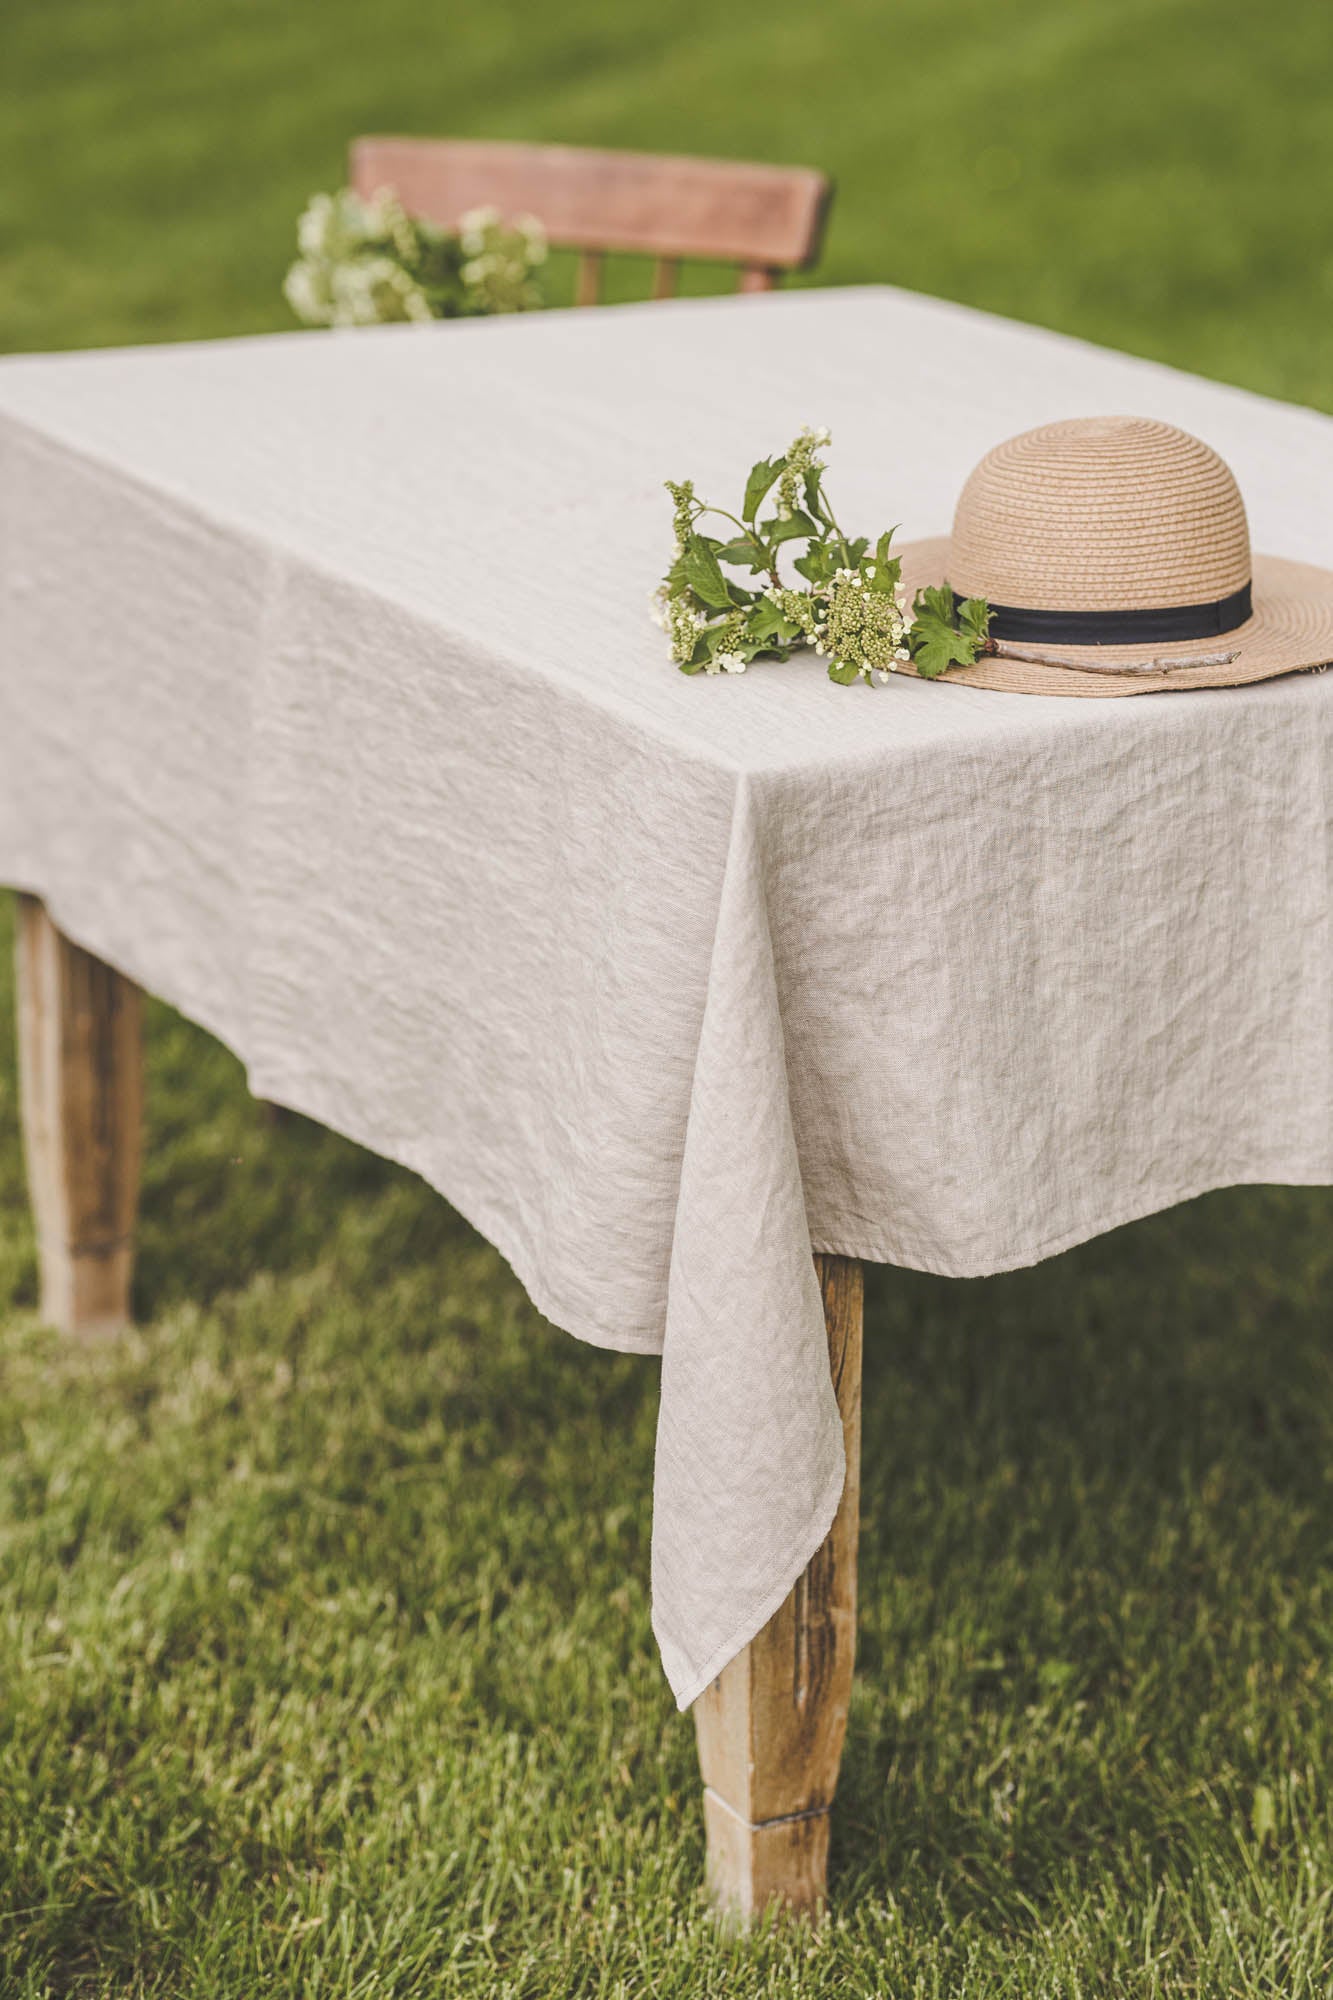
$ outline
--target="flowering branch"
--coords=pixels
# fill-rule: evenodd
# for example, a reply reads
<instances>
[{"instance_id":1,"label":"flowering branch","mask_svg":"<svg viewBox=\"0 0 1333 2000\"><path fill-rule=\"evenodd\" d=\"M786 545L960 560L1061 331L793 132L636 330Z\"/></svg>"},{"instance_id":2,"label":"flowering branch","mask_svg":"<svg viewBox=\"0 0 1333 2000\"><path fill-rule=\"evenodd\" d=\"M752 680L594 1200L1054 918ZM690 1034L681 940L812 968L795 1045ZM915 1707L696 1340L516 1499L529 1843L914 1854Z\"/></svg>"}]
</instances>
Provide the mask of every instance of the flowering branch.
<instances>
[{"instance_id":1,"label":"flowering branch","mask_svg":"<svg viewBox=\"0 0 1333 2000\"><path fill-rule=\"evenodd\" d=\"M346 326L408 320L417 321L527 310L545 303L535 275L547 252L541 227L529 217L507 226L496 209L476 209L463 217L455 234L409 216L392 190L383 189L367 202L348 190L313 196L298 223L299 258L288 270L283 291L296 316L310 325Z\"/></svg>"},{"instance_id":2,"label":"flowering branch","mask_svg":"<svg viewBox=\"0 0 1333 2000\"><path fill-rule=\"evenodd\" d=\"M952 665L971 665L984 649L990 613L984 600L969 599L957 608L948 586L920 591L909 614L898 559L890 553L893 529L881 534L872 551L867 537L847 538L837 521L823 487L824 461L816 454L831 442L828 431L806 427L781 457L756 463L749 474L739 516L699 501L692 481L665 482L674 502L675 558L654 599L658 621L669 636L672 655L684 673L743 672L757 656L785 659L805 646L828 659L828 677L841 684L882 682L908 662L920 676L935 679ZM787 543L805 544L792 565L806 587L784 584L778 560ZM737 531L727 539L701 532L699 523L710 515L727 522ZM750 588L725 571L742 570L758 581ZM774 511L762 521L759 513L772 494Z\"/></svg>"}]
</instances>

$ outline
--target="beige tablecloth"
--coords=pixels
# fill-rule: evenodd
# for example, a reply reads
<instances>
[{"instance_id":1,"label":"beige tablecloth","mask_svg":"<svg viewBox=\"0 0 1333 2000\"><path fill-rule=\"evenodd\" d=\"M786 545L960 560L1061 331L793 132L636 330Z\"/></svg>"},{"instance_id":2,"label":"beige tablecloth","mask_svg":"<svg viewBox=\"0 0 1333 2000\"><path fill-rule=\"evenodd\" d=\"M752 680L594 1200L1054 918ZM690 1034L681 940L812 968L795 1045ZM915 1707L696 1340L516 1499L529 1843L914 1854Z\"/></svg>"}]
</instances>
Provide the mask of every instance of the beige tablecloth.
<instances>
[{"instance_id":1,"label":"beige tablecloth","mask_svg":"<svg viewBox=\"0 0 1333 2000\"><path fill-rule=\"evenodd\" d=\"M1316 416L945 305L874 288L3 363L0 378L0 879L43 894L65 930L215 1031L246 1060L253 1085L417 1169L501 1248L544 1313L586 1341L663 1355L653 1556L655 1624L674 1692L685 1705L769 1616L828 1528L844 1471L810 1246L962 1276L1022 1264L1220 1183L1333 1181L1333 987L1330 928L1333 679L1315 673L1233 691L1066 703L914 682L840 689L809 659L710 681L679 676L646 610L670 543L666 475L726 500L746 467L808 420L833 427L832 488L844 522L942 532L962 477L991 443L1037 421L1096 411L1146 412L1197 430L1232 462L1248 499L1256 546L1333 566L1333 423Z\"/></svg>"}]
</instances>

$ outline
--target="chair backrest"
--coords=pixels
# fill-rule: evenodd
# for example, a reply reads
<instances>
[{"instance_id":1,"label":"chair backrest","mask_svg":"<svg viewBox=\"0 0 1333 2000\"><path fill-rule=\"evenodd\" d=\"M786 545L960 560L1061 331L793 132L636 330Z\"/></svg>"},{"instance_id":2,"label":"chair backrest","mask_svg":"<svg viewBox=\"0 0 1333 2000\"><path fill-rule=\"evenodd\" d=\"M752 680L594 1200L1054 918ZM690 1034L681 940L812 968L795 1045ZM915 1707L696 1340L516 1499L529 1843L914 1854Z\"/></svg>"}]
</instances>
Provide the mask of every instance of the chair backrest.
<instances>
[{"instance_id":1,"label":"chair backrest","mask_svg":"<svg viewBox=\"0 0 1333 2000\"><path fill-rule=\"evenodd\" d=\"M470 209L490 204L508 218L529 213L541 223L552 245L580 251L576 303L595 304L600 291L602 255L614 250L656 257L652 296L668 296L674 291L681 258L737 263L740 291L770 290L782 272L811 265L817 253L832 189L828 178L814 169L519 143L368 136L356 139L351 146L351 185L363 198L391 186L410 214L450 228Z\"/></svg>"}]
</instances>

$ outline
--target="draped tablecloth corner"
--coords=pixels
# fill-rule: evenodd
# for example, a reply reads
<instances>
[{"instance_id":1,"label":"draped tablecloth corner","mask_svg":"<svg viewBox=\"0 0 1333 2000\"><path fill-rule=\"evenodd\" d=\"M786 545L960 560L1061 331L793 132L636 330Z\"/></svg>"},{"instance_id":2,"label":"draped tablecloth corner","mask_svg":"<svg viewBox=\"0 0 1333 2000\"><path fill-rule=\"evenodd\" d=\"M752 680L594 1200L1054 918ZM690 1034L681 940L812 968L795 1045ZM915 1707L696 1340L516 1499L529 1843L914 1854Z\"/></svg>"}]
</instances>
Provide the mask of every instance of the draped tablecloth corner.
<instances>
[{"instance_id":1,"label":"draped tablecloth corner","mask_svg":"<svg viewBox=\"0 0 1333 2000\"><path fill-rule=\"evenodd\" d=\"M1239 475L1257 548L1333 565L1333 424L1323 417L933 301L876 288L0 361L0 878L46 897L67 933L220 1035L270 1093L423 1174L507 1255L544 1313L587 1341L663 1356L653 1547L654 1625L676 1696L685 1706L768 1618L827 1530L843 1483L842 1443L811 1248L961 1276L1014 1267L1213 1185L1333 1181L1333 679L1318 675L1122 702L1067 702L902 679L876 691L835 687L808 658L713 679L681 677L646 613L671 537L662 479L689 475L718 497L808 419L831 425L840 515L864 528L939 532L976 458L1005 435L1066 415L1135 411L1186 426L1220 450Z\"/></svg>"}]
</instances>

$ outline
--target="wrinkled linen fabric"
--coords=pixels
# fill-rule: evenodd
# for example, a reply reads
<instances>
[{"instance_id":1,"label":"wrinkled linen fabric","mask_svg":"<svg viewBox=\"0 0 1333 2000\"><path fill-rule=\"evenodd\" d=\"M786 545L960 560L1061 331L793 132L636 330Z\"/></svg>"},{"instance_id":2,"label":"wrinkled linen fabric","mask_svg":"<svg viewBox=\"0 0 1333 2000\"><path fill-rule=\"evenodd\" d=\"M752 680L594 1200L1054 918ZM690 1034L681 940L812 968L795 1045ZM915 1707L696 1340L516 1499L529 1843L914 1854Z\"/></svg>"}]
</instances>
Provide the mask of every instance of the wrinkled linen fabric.
<instances>
[{"instance_id":1,"label":"wrinkled linen fabric","mask_svg":"<svg viewBox=\"0 0 1333 2000\"><path fill-rule=\"evenodd\" d=\"M963 1276L1018 1266L1221 1183L1333 1181L1333 978L1330 953L1333 679L1313 673L1228 691L1071 702L916 682L840 689L810 657L717 679L681 677L647 611L670 546L668 475L731 503L747 468L809 421L833 427L832 484L844 522L941 533L969 468L998 439L1045 420L1106 411L1160 416L1206 437L1238 473L1257 548L1333 566L1333 424L1322 417L951 306L871 288L0 363L0 879L42 895L65 931L214 1031L245 1060L253 1087L418 1170L504 1252L543 1314L588 1342L663 1356L653 1550L654 1621L671 1687L686 1706L775 1609L830 1525L844 1471L811 1248Z\"/></svg>"}]
</instances>

